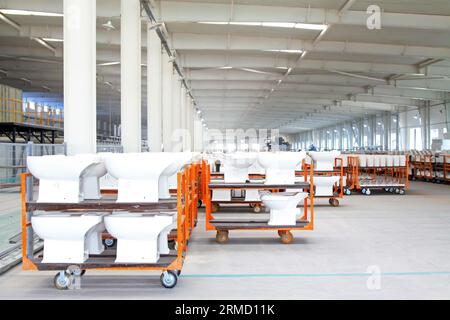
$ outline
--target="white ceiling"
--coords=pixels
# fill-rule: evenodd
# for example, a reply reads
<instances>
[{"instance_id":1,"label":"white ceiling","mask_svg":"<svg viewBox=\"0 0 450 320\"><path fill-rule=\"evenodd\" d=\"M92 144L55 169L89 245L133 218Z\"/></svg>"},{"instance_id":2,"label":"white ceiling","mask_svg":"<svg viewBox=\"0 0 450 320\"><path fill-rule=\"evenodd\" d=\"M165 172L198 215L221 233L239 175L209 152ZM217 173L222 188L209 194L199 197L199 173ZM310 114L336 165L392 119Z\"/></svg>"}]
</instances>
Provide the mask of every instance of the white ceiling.
<instances>
[{"instance_id":1,"label":"white ceiling","mask_svg":"<svg viewBox=\"0 0 450 320\"><path fill-rule=\"evenodd\" d=\"M449 0L372 0L203 0L163 0L151 2L153 12L159 21L164 22L169 44L177 52L177 61L182 68L196 102L210 128L278 128L287 134L324 126L402 107L417 107L423 99L438 102L449 98L450 84L450 4ZM62 38L62 17L37 17L8 15L21 26L20 32L0 20L0 82L19 87L27 91L42 92L42 101L57 103L62 102L62 42L52 42L54 53L30 38ZM97 63L120 61L120 0L97 0L98 29L97 34ZM120 113L120 65L98 67L98 106L101 114ZM0 0L0 9L20 9L62 13L62 0ZM240 25L198 23L199 22L285 22L327 24L329 29L321 36L318 30ZM365 11L369 5L378 5L381 9L381 30L369 30L365 25L368 15ZM143 64L146 60L145 14L143 11ZM108 32L101 25L110 19L117 29ZM146 100L146 70L143 66L143 108ZM277 52L272 50L304 50L307 54Z\"/></svg>"}]
</instances>

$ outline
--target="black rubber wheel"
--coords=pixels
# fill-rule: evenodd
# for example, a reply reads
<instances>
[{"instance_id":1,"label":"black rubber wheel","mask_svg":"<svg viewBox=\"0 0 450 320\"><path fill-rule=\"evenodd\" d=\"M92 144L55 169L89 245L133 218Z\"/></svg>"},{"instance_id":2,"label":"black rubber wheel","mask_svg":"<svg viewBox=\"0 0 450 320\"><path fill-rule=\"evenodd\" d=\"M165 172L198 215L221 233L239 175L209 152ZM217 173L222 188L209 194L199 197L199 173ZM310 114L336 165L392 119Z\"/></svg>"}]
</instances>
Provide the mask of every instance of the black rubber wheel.
<instances>
[{"instance_id":1,"label":"black rubber wheel","mask_svg":"<svg viewBox=\"0 0 450 320\"><path fill-rule=\"evenodd\" d=\"M67 290L70 286L72 283L72 278L73 276L66 272L64 272L64 276L62 277L60 276L60 272L58 272L54 277L54 285L56 289L61 290Z\"/></svg>"},{"instance_id":2,"label":"black rubber wheel","mask_svg":"<svg viewBox=\"0 0 450 320\"><path fill-rule=\"evenodd\" d=\"M105 247L110 248L114 247L116 245L117 241L118 240L114 239L108 238L110 239L104 239L103 241L103 245L104 243Z\"/></svg>"},{"instance_id":3,"label":"black rubber wheel","mask_svg":"<svg viewBox=\"0 0 450 320\"><path fill-rule=\"evenodd\" d=\"M169 240L168 245L169 249L172 250L176 250L177 245L175 244L177 244L176 241L172 240Z\"/></svg>"},{"instance_id":4,"label":"black rubber wheel","mask_svg":"<svg viewBox=\"0 0 450 320\"><path fill-rule=\"evenodd\" d=\"M214 213L218 211L219 211L220 205L217 203L213 203L211 206L211 211Z\"/></svg>"},{"instance_id":5,"label":"black rubber wheel","mask_svg":"<svg viewBox=\"0 0 450 320\"><path fill-rule=\"evenodd\" d=\"M254 213L259 213L263 210L262 209L261 205L258 204L254 206L253 209Z\"/></svg>"},{"instance_id":6,"label":"black rubber wheel","mask_svg":"<svg viewBox=\"0 0 450 320\"><path fill-rule=\"evenodd\" d=\"M330 198L329 200L329 204L334 207L338 207L339 205L339 203L338 199L334 198Z\"/></svg>"},{"instance_id":7,"label":"black rubber wheel","mask_svg":"<svg viewBox=\"0 0 450 320\"><path fill-rule=\"evenodd\" d=\"M289 231L282 233L280 237L281 237L281 242L284 244L288 244L292 243L294 238L292 233Z\"/></svg>"},{"instance_id":8,"label":"black rubber wheel","mask_svg":"<svg viewBox=\"0 0 450 320\"><path fill-rule=\"evenodd\" d=\"M177 272L170 270L167 271L162 273L160 277L160 280L163 287L170 289L175 287L177 283L178 277Z\"/></svg>"},{"instance_id":9,"label":"black rubber wheel","mask_svg":"<svg viewBox=\"0 0 450 320\"><path fill-rule=\"evenodd\" d=\"M198 200L197 207L198 208L199 208L203 205L202 200Z\"/></svg>"},{"instance_id":10,"label":"black rubber wheel","mask_svg":"<svg viewBox=\"0 0 450 320\"><path fill-rule=\"evenodd\" d=\"M218 230L216 234L216 241L221 244L227 243L229 239L229 231L227 230Z\"/></svg>"}]
</instances>

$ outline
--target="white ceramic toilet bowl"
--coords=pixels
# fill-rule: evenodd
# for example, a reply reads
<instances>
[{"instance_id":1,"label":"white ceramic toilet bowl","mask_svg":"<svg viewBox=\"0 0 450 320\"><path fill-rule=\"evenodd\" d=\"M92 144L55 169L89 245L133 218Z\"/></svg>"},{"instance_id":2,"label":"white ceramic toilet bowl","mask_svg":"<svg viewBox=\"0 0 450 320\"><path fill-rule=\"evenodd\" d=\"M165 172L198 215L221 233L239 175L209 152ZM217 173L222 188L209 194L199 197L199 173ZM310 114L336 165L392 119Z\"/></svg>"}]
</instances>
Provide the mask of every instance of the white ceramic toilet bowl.
<instances>
[{"instance_id":1,"label":"white ceramic toilet bowl","mask_svg":"<svg viewBox=\"0 0 450 320\"><path fill-rule=\"evenodd\" d=\"M248 173L251 174L263 174L265 173L265 169L261 166L257 160L258 159L255 159L254 163L248 168ZM254 156L256 157L256 155Z\"/></svg>"},{"instance_id":2,"label":"white ceramic toilet bowl","mask_svg":"<svg viewBox=\"0 0 450 320\"><path fill-rule=\"evenodd\" d=\"M100 186L99 179L104 176L107 172L102 157L98 155L90 154L78 154L74 156L82 161L89 161L94 162L82 172L81 177L81 186L82 198L87 199L96 200L101 199Z\"/></svg>"},{"instance_id":3,"label":"white ceramic toilet bowl","mask_svg":"<svg viewBox=\"0 0 450 320\"><path fill-rule=\"evenodd\" d=\"M159 260L160 254L158 250L158 236L163 230L173 223L174 218L172 214L146 215L122 213L123 214L115 214L105 217L105 225L108 232L117 239L117 244L116 263L155 263Z\"/></svg>"},{"instance_id":4,"label":"white ceramic toilet bowl","mask_svg":"<svg viewBox=\"0 0 450 320\"><path fill-rule=\"evenodd\" d=\"M173 229L177 228L177 214L173 214L172 217L172 223L167 227L162 230L158 237L158 250L160 254L169 254L170 250L168 244L168 237L170 233ZM161 213L164 214L164 212Z\"/></svg>"},{"instance_id":5,"label":"white ceramic toilet bowl","mask_svg":"<svg viewBox=\"0 0 450 320\"><path fill-rule=\"evenodd\" d=\"M309 154L312 159L313 159L314 163L314 171L333 171L334 169L335 160L339 155L340 157L340 152L338 151L334 151L320 152L310 151Z\"/></svg>"},{"instance_id":6,"label":"white ceramic toilet bowl","mask_svg":"<svg viewBox=\"0 0 450 320\"><path fill-rule=\"evenodd\" d=\"M256 155L252 153L236 153L234 154L226 155L224 161L225 166L224 169L224 183L245 183L249 178L248 171L249 167L255 163L256 159Z\"/></svg>"},{"instance_id":7,"label":"white ceramic toilet bowl","mask_svg":"<svg viewBox=\"0 0 450 320\"><path fill-rule=\"evenodd\" d=\"M262 167L266 168L266 173L265 184L295 184L295 169L302 161L305 158L306 154L305 152L262 152L258 154L258 161Z\"/></svg>"},{"instance_id":8,"label":"white ceramic toilet bowl","mask_svg":"<svg viewBox=\"0 0 450 320\"><path fill-rule=\"evenodd\" d=\"M366 166L367 168L367 156L362 154L360 154L359 156L358 154L358 159L359 167L365 168Z\"/></svg>"},{"instance_id":9,"label":"white ceramic toilet bowl","mask_svg":"<svg viewBox=\"0 0 450 320\"><path fill-rule=\"evenodd\" d=\"M335 184L339 182L340 178L339 176L314 176L315 196L333 196L333 188Z\"/></svg>"},{"instance_id":10,"label":"white ceramic toilet bowl","mask_svg":"<svg viewBox=\"0 0 450 320\"><path fill-rule=\"evenodd\" d=\"M190 162L193 156L191 152L169 152L160 154L168 156L168 161L172 161L173 163L163 171L159 179L159 199L170 199L170 188L177 188L177 172L181 170L183 166Z\"/></svg>"},{"instance_id":11,"label":"white ceramic toilet bowl","mask_svg":"<svg viewBox=\"0 0 450 320\"><path fill-rule=\"evenodd\" d=\"M44 239L44 248L43 263L82 263L87 260L89 254L99 254L104 251L101 236L105 228L103 221L104 214L100 213L75 214L63 213L46 213L44 214L38 214L32 217L31 221L34 232L41 238Z\"/></svg>"},{"instance_id":12,"label":"white ceramic toilet bowl","mask_svg":"<svg viewBox=\"0 0 450 320\"><path fill-rule=\"evenodd\" d=\"M168 160L168 156L161 153L127 153L125 154L111 154L105 158L105 164L109 174L118 180L118 193L117 202L159 202L159 180L160 176L167 168L174 163Z\"/></svg>"},{"instance_id":13,"label":"white ceramic toilet bowl","mask_svg":"<svg viewBox=\"0 0 450 320\"><path fill-rule=\"evenodd\" d=\"M84 196L94 196L98 187L98 182L96 183L97 176L103 172L104 168L100 158L91 155L81 156L73 156L55 155L53 156L31 156L27 158L27 166L32 175L39 179L39 194L37 202L61 203L77 203L84 200Z\"/></svg>"},{"instance_id":14,"label":"white ceramic toilet bowl","mask_svg":"<svg viewBox=\"0 0 450 320\"><path fill-rule=\"evenodd\" d=\"M261 195L261 199L264 205L265 206L270 209L270 218L268 223L269 225L284 226L291 226L296 224L296 220L299 215L300 217L300 208L297 208L298 203L308 196L308 193L304 192L281 192L279 193L265 193Z\"/></svg>"}]
</instances>

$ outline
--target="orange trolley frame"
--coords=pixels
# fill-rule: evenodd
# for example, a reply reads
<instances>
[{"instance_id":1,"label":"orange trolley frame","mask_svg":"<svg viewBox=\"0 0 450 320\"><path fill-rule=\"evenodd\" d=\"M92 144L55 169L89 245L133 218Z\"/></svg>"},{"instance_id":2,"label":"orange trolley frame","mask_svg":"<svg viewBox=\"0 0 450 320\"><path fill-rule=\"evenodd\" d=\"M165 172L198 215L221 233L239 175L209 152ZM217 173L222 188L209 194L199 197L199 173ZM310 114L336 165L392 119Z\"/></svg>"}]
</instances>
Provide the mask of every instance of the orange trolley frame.
<instances>
[{"instance_id":1,"label":"orange trolley frame","mask_svg":"<svg viewBox=\"0 0 450 320\"><path fill-rule=\"evenodd\" d=\"M294 185L256 185L252 187L261 190L267 190L278 191L291 188L309 190L309 197L304 199L303 211L303 215L295 226L270 226L264 221L256 221L244 220L236 221L215 219L212 210L211 193L215 186L210 184L211 178L211 174L209 170L202 170L203 177L205 208L205 220L206 231L216 231L216 241L220 243L224 243L228 241L229 230L273 230L277 231L283 243L289 243L293 241L293 234L289 231L296 230L314 230L314 172L311 165L304 165L304 175L306 182L309 170L310 179L309 183L304 183L298 186ZM230 189L249 189L249 184L243 184L240 186L231 183ZM309 221L308 218L308 201L309 203Z\"/></svg>"},{"instance_id":2,"label":"orange trolley frame","mask_svg":"<svg viewBox=\"0 0 450 320\"><path fill-rule=\"evenodd\" d=\"M344 195L344 175L343 158L335 158L333 171L314 171L314 175L320 176L324 176L328 175L335 176L339 175L340 179L339 180L339 186L334 185L333 192L333 196L319 196L315 195L314 198L329 198L329 204L334 207L339 206L339 199L343 199ZM303 171L296 171L296 176L300 176L303 175Z\"/></svg>"},{"instance_id":3,"label":"orange trolley frame","mask_svg":"<svg viewBox=\"0 0 450 320\"><path fill-rule=\"evenodd\" d=\"M405 191L408 190L409 184L408 174L409 168L409 155L405 153L405 166L401 167L359 167L359 158L356 156L348 156L347 166L346 170L347 174L347 185L350 190L355 190L360 191L365 188L374 189L386 188L390 187L397 188L403 188ZM399 181L398 185L365 185L361 183L360 178L362 172L370 174L374 177L378 175L391 176L395 178Z\"/></svg>"},{"instance_id":4,"label":"orange trolley frame","mask_svg":"<svg viewBox=\"0 0 450 320\"><path fill-rule=\"evenodd\" d=\"M187 249L187 242L193 227L191 223L196 220L197 214L192 209L197 207L195 201L197 194L191 195L194 183L190 178L189 171L195 171L195 166L189 164L182 172L177 173L177 194L176 201L164 201L157 203L128 203L118 204L112 201L105 201L85 202L69 204L55 204L37 203L32 201L32 193L29 188L32 182L30 173L22 173L21 178L22 226L22 270L58 270L62 272L71 268L75 267L81 270L149 270L162 271L161 281L164 286L163 277L169 273L175 277L175 285L165 287L170 288L176 285L176 280L182 269ZM33 232L30 220L34 210L71 211L105 211L122 210L154 212L173 210L177 212L177 229L176 236L177 248L176 252L161 256L160 260L155 264L137 263L114 263L114 256L106 250L102 255L93 255L83 263L42 263L41 258L35 256L33 252Z\"/></svg>"}]
</instances>

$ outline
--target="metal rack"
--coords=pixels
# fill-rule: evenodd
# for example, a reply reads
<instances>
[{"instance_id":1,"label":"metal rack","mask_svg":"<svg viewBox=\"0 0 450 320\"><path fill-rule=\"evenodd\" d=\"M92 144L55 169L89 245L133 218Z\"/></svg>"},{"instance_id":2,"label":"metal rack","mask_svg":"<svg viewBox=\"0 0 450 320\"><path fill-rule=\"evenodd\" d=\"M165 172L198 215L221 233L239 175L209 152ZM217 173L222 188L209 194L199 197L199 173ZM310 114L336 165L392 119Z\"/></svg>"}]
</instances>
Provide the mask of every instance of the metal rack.
<instances>
[{"instance_id":1,"label":"metal rack","mask_svg":"<svg viewBox=\"0 0 450 320\"><path fill-rule=\"evenodd\" d=\"M347 175L350 171L351 180L346 183L354 189L366 195L370 195L374 189L402 195L407 191L409 184L408 174L409 166L409 156L404 154L405 160L405 166L361 166L361 165L357 156L349 156L348 159Z\"/></svg>"},{"instance_id":2,"label":"metal rack","mask_svg":"<svg viewBox=\"0 0 450 320\"><path fill-rule=\"evenodd\" d=\"M55 286L59 289L66 289L71 287L76 276L82 276L86 270L153 270L162 272L160 279L162 285L167 288L173 288L177 283L178 277L181 272L187 250L187 242L194 226L192 222L196 220L196 213L191 210L196 207L196 195L191 194L195 183L189 173L193 166L189 165L182 171L177 174L177 195L174 199L164 200L157 203L116 203L113 196L100 200L92 200L75 203L60 204L52 203L39 203L33 201L32 182L32 176L28 173L22 173L21 178L22 224L22 266L23 270L41 271L46 270L59 270L54 279ZM83 263L74 264L62 263L42 263L42 256L34 256L34 234L31 223L31 218L36 210L46 211L85 212L107 212L118 211L139 212L148 215L158 214L162 210L166 212L177 212L176 251L172 250L169 255L162 255L158 261L152 264L142 263L115 263L115 248L109 248L99 255L92 255Z\"/></svg>"},{"instance_id":3,"label":"metal rack","mask_svg":"<svg viewBox=\"0 0 450 320\"><path fill-rule=\"evenodd\" d=\"M226 243L229 239L229 230L272 230L277 231L283 243L287 244L293 242L293 238L292 230L313 230L314 226L314 173L311 166L305 164L304 176L306 181L309 173L309 182L300 182L294 184L282 185L270 185L259 182L247 183L225 183L221 182L211 183L211 174L209 170L204 171L204 181L205 191L204 196L206 208L205 212L206 224L206 231L216 231L216 241L219 243ZM250 189L280 191L286 189L302 189L309 192L309 197L305 198L303 204L303 216L297 222L295 226L273 226L268 224L268 220L248 220L222 219L218 219L213 216L214 211L212 209L213 203L211 200L212 189L228 189L235 190Z\"/></svg>"},{"instance_id":4,"label":"metal rack","mask_svg":"<svg viewBox=\"0 0 450 320\"><path fill-rule=\"evenodd\" d=\"M440 182L449 183L450 181L450 154L443 154L439 156L442 157L442 162L436 160L433 167L434 175L433 173L434 179L434 181L440 183Z\"/></svg>"},{"instance_id":5,"label":"metal rack","mask_svg":"<svg viewBox=\"0 0 450 320\"><path fill-rule=\"evenodd\" d=\"M329 171L318 171L314 170L314 176L338 176L340 177L339 181L339 185L335 185L333 189L333 196L322 196L314 195L315 199L322 198L328 198L330 206L336 207L340 206L339 199L343 199L344 193L344 175L343 158L336 158L335 161L333 170ZM300 177L304 175L305 165L302 166L303 171L296 171L296 176Z\"/></svg>"}]
</instances>

